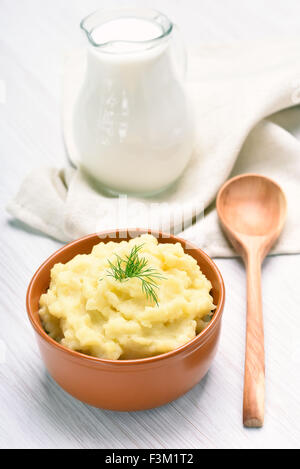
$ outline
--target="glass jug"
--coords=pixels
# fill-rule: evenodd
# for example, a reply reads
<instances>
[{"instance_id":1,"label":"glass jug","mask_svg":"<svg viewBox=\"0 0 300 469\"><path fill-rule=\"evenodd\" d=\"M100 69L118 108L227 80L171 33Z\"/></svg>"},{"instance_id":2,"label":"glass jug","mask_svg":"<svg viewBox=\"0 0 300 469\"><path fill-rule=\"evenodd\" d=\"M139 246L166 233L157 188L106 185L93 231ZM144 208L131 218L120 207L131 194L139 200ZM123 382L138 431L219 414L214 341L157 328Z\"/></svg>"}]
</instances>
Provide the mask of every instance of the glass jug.
<instances>
[{"instance_id":1,"label":"glass jug","mask_svg":"<svg viewBox=\"0 0 300 469\"><path fill-rule=\"evenodd\" d=\"M79 165L90 175L112 192L148 195L162 191L176 181L182 173L191 157L194 141L193 118L184 87L185 63L185 52L177 29L166 16L156 11L147 9L123 9L111 11L98 11L81 21L81 28L85 31L88 42L85 78L75 104L72 119L72 130L79 157Z\"/></svg>"}]
</instances>

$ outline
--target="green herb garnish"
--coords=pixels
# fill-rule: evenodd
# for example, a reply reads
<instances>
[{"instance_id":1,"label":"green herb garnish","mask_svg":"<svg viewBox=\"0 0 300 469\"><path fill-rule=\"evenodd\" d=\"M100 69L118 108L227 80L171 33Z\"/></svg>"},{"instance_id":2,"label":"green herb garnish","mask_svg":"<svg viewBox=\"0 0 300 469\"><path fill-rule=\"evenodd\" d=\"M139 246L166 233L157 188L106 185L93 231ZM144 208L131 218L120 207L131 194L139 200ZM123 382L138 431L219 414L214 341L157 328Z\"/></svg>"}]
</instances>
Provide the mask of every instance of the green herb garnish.
<instances>
[{"instance_id":1,"label":"green herb garnish","mask_svg":"<svg viewBox=\"0 0 300 469\"><path fill-rule=\"evenodd\" d=\"M133 247L129 255L122 258L116 254L116 262L114 265L109 259L108 261L110 268L107 275L112 277L121 282L126 281L130 278L138 278L142 284L142 289L148 299L152 299L158 307L158 302L156 290L158 286L156 282L157 279L166 279L157 270L148 266L148 260L138 255L139 252L143 245L143 244Z\"/></svg>"}]
</instances>

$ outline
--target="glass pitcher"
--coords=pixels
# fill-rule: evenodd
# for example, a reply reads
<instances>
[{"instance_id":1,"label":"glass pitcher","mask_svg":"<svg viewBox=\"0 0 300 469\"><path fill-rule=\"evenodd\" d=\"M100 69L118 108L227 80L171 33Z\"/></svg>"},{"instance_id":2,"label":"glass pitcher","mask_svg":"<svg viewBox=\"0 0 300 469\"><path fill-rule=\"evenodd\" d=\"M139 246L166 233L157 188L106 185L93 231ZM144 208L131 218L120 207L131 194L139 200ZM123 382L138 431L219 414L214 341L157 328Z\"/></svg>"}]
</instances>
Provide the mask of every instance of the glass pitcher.
<instances>
[{"instance_id":1,"label":"glass pitcher","mask_svg":"<svg viewBox=\"0 0 300 469\"><path fill-rule=\"evenodd\" d=\"M72 122L74 140L78 150L79 160L78 164L90 175L112 192L146 195L157 193L167 188L179 178L191 157L194 141L193 117L184 86L185 64L185 52L177 29L166 16L156 11L147 9L121 9L110 11L98 11L81 21L81 27L85 32L88 40L87 57L85 77L74 108Z\"/></svg>"}]
</instances>

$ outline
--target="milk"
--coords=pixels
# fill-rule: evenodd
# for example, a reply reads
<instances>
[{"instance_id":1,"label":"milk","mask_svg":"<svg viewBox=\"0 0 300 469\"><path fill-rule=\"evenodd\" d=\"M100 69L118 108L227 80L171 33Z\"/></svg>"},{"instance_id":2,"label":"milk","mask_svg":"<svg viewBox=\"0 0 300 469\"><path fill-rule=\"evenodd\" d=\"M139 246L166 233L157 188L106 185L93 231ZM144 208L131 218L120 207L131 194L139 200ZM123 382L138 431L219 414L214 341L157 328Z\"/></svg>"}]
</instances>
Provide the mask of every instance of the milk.
<instances>
[{"instance_id":1,"label":"milk","mask_svg":"<svg viewBox=\"0 0 300 469\"><path fill-rule=\"evenodd\" d=\"M86 75L74 112L73 121L73 130L80 157L80 166L107 188L115 192L123 192L141 194L152 194L165 189L179 177L190 158L193 146L193 123L189 105L181 79L176 68L172 54L172 38L170 34L165 35L161 26L155 22L137 18L120 18L105 23L89 32L92 43L87 50L87 60Z\"/></svg>"}]
</instances>

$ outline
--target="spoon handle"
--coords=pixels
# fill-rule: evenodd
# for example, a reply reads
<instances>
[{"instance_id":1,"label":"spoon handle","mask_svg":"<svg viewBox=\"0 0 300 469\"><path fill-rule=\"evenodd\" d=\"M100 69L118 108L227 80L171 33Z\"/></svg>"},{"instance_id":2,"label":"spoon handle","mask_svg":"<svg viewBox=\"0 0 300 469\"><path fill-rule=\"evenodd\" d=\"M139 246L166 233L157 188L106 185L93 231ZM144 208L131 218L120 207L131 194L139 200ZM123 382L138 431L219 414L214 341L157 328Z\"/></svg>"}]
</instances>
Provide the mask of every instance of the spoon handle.
<instances>
[{"instance_id":1,"label":"spoon handle","mask_svg":"<svg viewBox=\"0 0 300 469\"><path fill-rule=\"evenodd\" d=\"M264 346L264 335L262 305L261 280L261 258L257 250L250 250L246 259L247 275L247 321L246 344L244 390L243 421L246 427L263 427L264 418L265 371Z\"/></svg>"}]
</instances>

